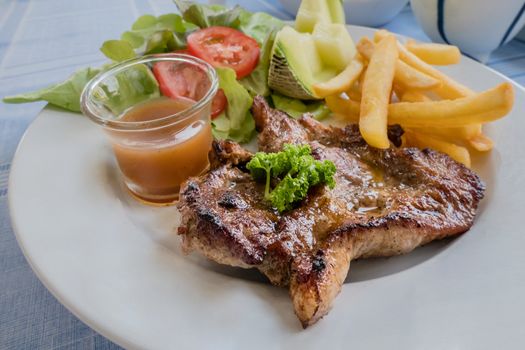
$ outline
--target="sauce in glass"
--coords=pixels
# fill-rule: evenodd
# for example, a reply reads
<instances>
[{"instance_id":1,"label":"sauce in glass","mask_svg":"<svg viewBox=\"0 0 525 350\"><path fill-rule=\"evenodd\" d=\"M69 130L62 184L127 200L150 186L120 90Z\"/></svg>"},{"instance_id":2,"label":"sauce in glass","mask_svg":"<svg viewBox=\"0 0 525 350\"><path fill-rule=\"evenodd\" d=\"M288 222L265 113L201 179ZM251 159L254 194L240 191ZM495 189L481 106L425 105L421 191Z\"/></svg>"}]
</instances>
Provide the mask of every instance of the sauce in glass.
<instances>
[{"instance_id":1,"label":"sauce in glass","mask_svg":"<svg viewBox=\"0 0 525 350\"><path fill-rule=\"evenodd\" d=\"M143 130L138 132L123 130L109 132L112 137L112 145L120 168L130 189L134 195L145 201L155 203L166 203L177 199L181 183L191 176L197 176L209 168L208 154L213 139L208 109L197 111L192 114L165 126ZM127 110L118 120L128 122L146 122L170 116L187 109L193 105L194 101L184 98L170 98L162 97L141 103Z\"/></svg>"}]
</instances>

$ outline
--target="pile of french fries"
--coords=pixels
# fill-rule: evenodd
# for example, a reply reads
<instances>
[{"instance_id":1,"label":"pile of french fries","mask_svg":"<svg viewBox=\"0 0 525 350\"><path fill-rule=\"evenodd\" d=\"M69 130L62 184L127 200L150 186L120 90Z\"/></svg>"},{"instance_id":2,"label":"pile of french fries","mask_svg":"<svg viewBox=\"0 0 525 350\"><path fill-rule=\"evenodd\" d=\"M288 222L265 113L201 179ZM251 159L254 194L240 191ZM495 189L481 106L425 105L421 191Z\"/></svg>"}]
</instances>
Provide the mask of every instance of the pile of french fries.
<instances>
[{"instance_id":1,"label":"pile of french fries","mask_svg":"<svg viewBox=\"0 0 525 350\"><path fill-rule=\"evenodd\" d=\"M494 147L492 140L482 133L482 124L502 118L511 111L514 100L514 93L512 85L506 82L478 94L431 66L456 64L460 61L461 55L457 47L448 45L421 43L409 40L403 46L393 34L385 30L378 30L372 40L364 36L357 44L358 53L345 70L332 79L314 86L314 93L325 100L330 110L334 113L342 116L350 122L358 123L361 134L368 144L377 148L385 149L390 147L387 131L388 124L400 124L404 130L403 146L408 147L430 148L446 153L456 160L470 167L471 161L470 151L486 152Z\"/></svg>"}]
</instances>

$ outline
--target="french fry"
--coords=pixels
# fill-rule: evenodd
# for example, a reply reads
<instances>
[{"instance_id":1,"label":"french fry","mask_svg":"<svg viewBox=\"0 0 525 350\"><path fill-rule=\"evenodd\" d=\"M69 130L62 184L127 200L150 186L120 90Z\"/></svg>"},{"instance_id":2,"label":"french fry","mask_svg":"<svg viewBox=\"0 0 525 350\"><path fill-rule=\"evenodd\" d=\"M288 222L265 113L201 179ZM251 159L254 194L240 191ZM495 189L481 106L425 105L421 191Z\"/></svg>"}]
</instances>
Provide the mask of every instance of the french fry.
<instances>
[{"instance_id":1,"label":"french fry","mask_svg":"<svg viewBox=\"0 0 525 350\"><path fill-rule=\"evenodd\" d=\"M514 93L511 83L502 83L496 87L471 97L453 100L430 101L420 102L401 102L388 105L388 124L399 124L404 127L429 129L429 133L453 139L470 140L480 144L481 150L485 150L490 143L489 139L475 129L471 130L460 127L474 122L477 126L479 122L486 122L496 120L502 117L512 109ZM335 113L351 115L359 114L360 108L359 102L337 96L327 96L326 102L330 110Z\"/></svg>"},{"instance_id":2,"label":"french fry","mask_svg":"<svg viewBox=\"0 0 525 350\"><path fill-rule=\"evenodd\" d=\"M452 99L469 96L475 94L472 90L465 86L457 82L443 73L428 64L409 51L406 47L398 43L399 58L410 66L432 77L441 81L441 85L433 90L441 97L445 99ZM377 42L388 36L394 36L386 30L377 30L373 39Z\"/></svg>"},{"instance_id":3,"label":"french fry","mask_svg":"<svg viewBox=\"0 0 525 350\"><path fill-rule=\"evenodd\" d=\"M430 90L438 88L442 83L438 80L433 78L428 75L421 72L411 67L399 59L396 64L396 68L395 81L403 85L408 88L426 90Z\"/></svg>"},{"instance_id":4,"label":"french fry","mask_svg":"<svg viewBox=\"0 0 525 350\"><path fill-rule=\"evenodd\" d=\"M387 124L388 108L398 55L396 46L396 39L391 36L379 42L370 58L367 70L363 81L361 107L360 111L359 126L361 134L368 144L377 148L385 149L390 147L390 142L387 135Z\"/></svg>"},{"instance_id":5,"label":"french fry","mask_svg":"<svg viewBox=\"0 0 525 350\"><path fill-rule=\"evenodd\" d=\"M508 82L500 84L496 87L475 95L454 100L429 101L425 102L403 102L392 104L388 106L388 122L394 124L400 124L407 127L458 127L473 124L481 124L499 119L509 113L512 108L514 99L514 91L512 85Z\"/></svg>"},{"instance_id":6,"label":"french fry","mask_svg":"<svg viewBox=\"0 0 525 350\"><path fill-rule=\"evenodd\" d=\"M392 88L396 96L398 101L396 102L400 102L401 101L401 97L407 90L402 85L394 83Z\"/></svg>"},{"instance_id":7,"label":"french fry","mask_svg":"<svg viewBox=\"0 0 525 350\"><path fill-rule=\"evenodd\" d=\"M434 90L440 97L447 99L454 99L469 96L475 94L472 90L454 80L438 70L423 61L415 55L407 50L405 47L398 43L399 57L409 65L418 70L440 80L442 83L439 87ZM465 138L470 138L481 133L481 125L479 124L464 125L461 130ZM378 41L387 36L392 36L392 34L385 30L380 30L375 33L374 40ZM477 148L482 145L478 143L471 143L472 147L477 150L482 151L484 146L479 149Z\"/></svg>"},{"instance_id":8,"label":"french fry","mask_svg":"<svg viewBox=\"0 0 525 350\"><path fill-rule=\"evenodd\" d=\"M478 133L470 134L464 131L469 129L468 128L460 127L426 127L422 128L410 128L416 132L423 133L433 135L450 142L456 142L460 141L470 144L470 139L475 138L479 135Z\"/></svg>"},{"instance_id":9,"label":"french fry","mask_svg":"<svg viewBox=\"0 0 525 350\"><path fill-rule=\"evenodd\" d=\"M358 91L362 96L362 92L363 84L367 69L368 69L368 62L366 62L366 64L365 68L361 74L359 78L357 88L358 86Z\"/></svg>"},{"instance_id":10,"label":"french fry","mask_svg":"<svg viewBox=\"0 0 525 350\"><path fill-rule=\"evenodd\" d=\"M362 97L361 92L361 90L358 84L356 83L350 87L351 88L347 90L346 93L351 100L358 101L360 102Z\"/></svg>"},{"instance_id":11,"label":"french fry","mask_svg":"<svg viewBox=\"0 0 525 350\"><path fill-rule=\"evenodd\" d=\"M478 151L483 152L490 151L494 146L494 142L489 138L486 135L482 134L482 133L470 139L469 138L469 143L472 147Z\"/></svg>"},{"instance_id":12,"label":"french fry","mask_svg":"<svg viewBox=\"0 0 525 350\"><path fill-rule=\"evenodd\" d=\"M349 122L356 123L359 121L360 106L359 102L353 101L349 99L344 99L338 95L332 95L325 98L326 105L333 113L341 115L345 117Z\"/></svg>"},{"instance_id":13,"label":"french fry","mask_svg":"<svg viewBox=\"0 0 525 350\"><path fill-rule=\"evenodd\" d=\"M320 98L323 98L330 95L338 94L342 92L347 91L355 82L359 77L363 69L364 65L363 61L358 54L343 71L339 74L333 78L325 82L313 85L313 91L315 95Z\"/></svg>"},{"instance_id":14,"label":"french fry","mask_svg":"<svg viewBox=\"0 0 525 350\"><path fill-rule=\"evenodd\" d=\"M481 134L482 134L482 124L473 124L469 125L466 125L457 129L458 135L463 135L460 137L462 137L467 140L475 137Z\"/></svg>"},{"instance_id":15,"label":"french fry","mask_svg":"<svg viewBox=\"0 0 525 350\"><path fill-rule=\"evenodd\" d=\"M471 125L460 127L455 127L451 128L447 127L436 127L414 128L414 131L434 135L451 142L459 140L468 142L474 148L479 151L486 150L487 145L485 142L485 138L481 139L477 138L481 135L481 127L480 123L475 125ZM433 100L423 92L416 90L406 90L401 97L401 102L425 102ZM474 140L479 140L479 143L472 145L471 139Z\"/></svg>"},{"instance_id":16,"label":"french fry","mask_svg":"<svg viewBox=\"0 0 525 350\"><path fill-rule=\"evenodd\" d=\"M411 39L407 41L405 45L408 51L409 51L425 62L432 65L450 65L459 63L461 59L461 53L459 49L455 46L451 45L440 44L434 43L418 43Z\"/></svg>"},{"instance_id":17,"label":"french fry","mask_svg":"<svg viewBox=\"0 0 525 350\"><path fill-rule=\"evenodd\" d=\"M466 142L477 151L484 152L491 150L493 147L493 142L489 138L482 134L477 133L473 134L468 133L469 129L462 127L449 128L445 127L427 127L423 128L412 128L413 131L420 133L432 135L451 143L459 141ZM358 123L359 119L360 103L351 99L345 99L339 96L328 96L325 100L328 107L333 113L350 123Z\"/></svg>"},{"instance_id":18,"label":"french fry","mask_svg":"<svg viewBox=\"0 0 525 350\"><path fill-rule=\"evenodd\" d=\"M358 114L363 117L371 114L372 118L359 117L361 134L369 144L377 147L378 143L386 144L384 134L386 128L382 121L383 100L377 100L378 95L387 101L395 93L399 102L387 105L387 124L399 124L408 132L403 138L405 144L409 141L422 147L431 147L448 153L455 159L468 165L471 160L466 145L483 152L492 149L495 143L482 133L481 124L499 119L509 113L513 106L514 92L511 84L505 83L480 93L476 93L437 70L405 47L396 42L398 57L394 70L398 68L397 62L402 62L409 70L418 71L439 81L441 85L430 90L416 89L398 82L395 71L390 92L378 72L373 80L370 75L366 63L360 77L345 91L347 95L331 96L326 97L327 106L336 114L344 116L348 122L357 122ZM365 38L358 43L358 49L363 56L369 59L368 65L373 72L377 70L377 63L371 62L379 44L386 38L396 38L390 33L381 29L374 37L375 43ZM441 63L453 63L452 58L456 54L448 47L423 47L410 41L407 46L411 48L416 47L433 56L432 50L446 50L450 56L442 58ZM384 57L385 53L381 53L378 61L383 62L389 59ZM437 96L446 100L433 101ZM370 86L375 86L375 90L370 90Z\"/></svg>"},{"instance_id":19,"label":"french fry","mask_svg":"<svg viewBox=\"0 0 525 350\"><path fill-rule=\"evenodd\" d=\"M397 84L404 86L408 88L428 90L437 88L441 84L440 81L411 67L399 59L396 63L395 75L394 80ZM357 48L360 54L369 60L375 49L375 43L364 36L357 44Z\"/></svg>"},{"instance_id":20,"label":"french fry","mask_svg":"<svg viewBox=\"0 0 525 350\"><path fill-rule=\"evenodd\" d=\"M472 147L478 151L489 151L493 146L492 141L484 135L478 132L477 128L459 127L445 127L441 126L439 127L410 128L416 132L434 135L449 142L460 141L466 142ZM345 117L348 122L357 123L360 109L360 103L350 99L345 99L339 96L328 96L325 100L329 109L334 113ZM388 124L392 124L391 118Z\"/></svg>"},{"instance_id":21,"label":"french fry","mask_svg":"<svg viewBox=\"0 0 525 350\"><path fill-rule=\"evenodd\" d=\"M431 98L426 95L422 92L417 90L407 90L403 92L402 92L400 97L400 101L403 102L424 102L431 101Z\"/></svg>"},{"instance_id":22,"label":"french fry","mask_svg":"<svg viewBox=\"0 0 525 350\"><path fill-rule=\"evenodd\" d=\"M481 133L481 124L473 124L460 127L455 127L451 128L445 127L429 127L425 128L428 133L450 140L457 140L457 139L466 141L475 149L479 151L485 151L487 146L484 141L476 142L471 142L470 139L476 139ZM401 102L422 102L431 101L431 98L426 95L422 92L417 90L408 90L401 95Z\"/></svg>"},{"instance_id":23,"label":"french fry","mask_svg":"<svg viewBox=\"0 0 525 350\"><path fill-rule=\"evenodd\" d=\"M351 99L355 101L361 101L362 93L362 85L364 77L365 74L368 66L368 62L367 61L363 61L364 65L364 67L359 77L355 83L346 91L346 95Z\"/></svg>"},{"instance_id":24,"label":"french fry","mask_svg":"<svg viewBox=\"0 0 525 350\"><path fill-rule=\"evenodd\" d=\"M471 164L471 160L469 151L465 148L457 145L426 134L422 134L411 130L405 130L404 139L407 146L411 147L426 148L430 148L447 154L453 159L465 165L470 168Z\"/></svg>"}]
</instances>

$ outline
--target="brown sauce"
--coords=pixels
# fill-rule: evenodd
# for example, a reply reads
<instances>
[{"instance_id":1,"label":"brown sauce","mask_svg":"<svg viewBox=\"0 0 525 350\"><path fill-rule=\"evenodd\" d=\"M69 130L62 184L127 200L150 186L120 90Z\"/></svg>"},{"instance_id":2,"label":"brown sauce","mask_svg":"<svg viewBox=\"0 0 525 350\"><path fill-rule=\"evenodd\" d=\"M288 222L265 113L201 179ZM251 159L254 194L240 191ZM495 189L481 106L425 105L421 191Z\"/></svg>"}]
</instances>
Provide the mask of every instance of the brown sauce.
<instances>
[{"instance_id":1,"label":"brown sauce","mask_svg":"<svg viewBox=\"0 0 525 350\"><path fill-rule=\"evenodd\" d=\"M111 131L114 151L119 165L129 189L140 198L152 202L169 202L177 198L180 186L188 177L197 175L205 171L209 167L208 154L212 140L211 125L207 116L203 116L201 111L184 120L177 121L169 125L154 129L135 131ZM193 101L185 99L173 99L162 97L138 105L125 112L118 120L130 122L140 122L149 121L172 115L192 106Z\"/></svg>"}]
</instances>

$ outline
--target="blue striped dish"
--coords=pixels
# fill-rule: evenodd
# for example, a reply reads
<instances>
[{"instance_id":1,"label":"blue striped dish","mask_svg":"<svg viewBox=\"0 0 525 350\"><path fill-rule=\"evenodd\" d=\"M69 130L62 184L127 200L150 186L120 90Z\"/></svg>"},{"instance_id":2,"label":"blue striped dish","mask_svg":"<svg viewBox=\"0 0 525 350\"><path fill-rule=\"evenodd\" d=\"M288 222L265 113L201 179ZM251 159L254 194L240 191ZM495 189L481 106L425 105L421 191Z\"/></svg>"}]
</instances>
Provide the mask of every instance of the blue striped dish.
<instances>
[{"instance_id":1,"label":"blue striped dish","mask_svg":"<svg viewBox=\"0 0 525 350\"><path fill-rule=\"evenodd\" d=\"M412 9L419 23L425 32L433 41L452 44L457 46L466 54L483 62L487 60L491 52L513 39L525 23L525 0L501 0L497 2L490 0L411 0Z\"/></svg>"}]
</instances>

